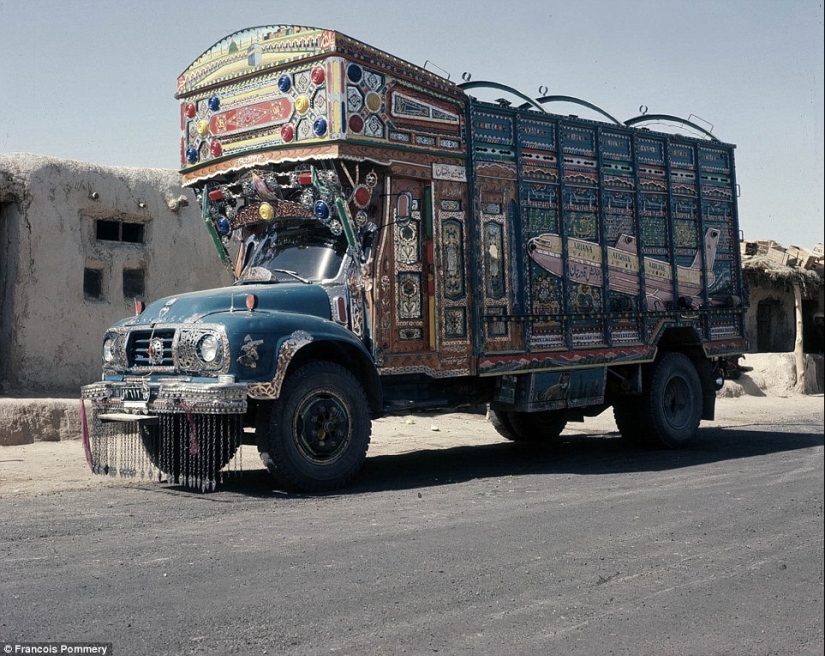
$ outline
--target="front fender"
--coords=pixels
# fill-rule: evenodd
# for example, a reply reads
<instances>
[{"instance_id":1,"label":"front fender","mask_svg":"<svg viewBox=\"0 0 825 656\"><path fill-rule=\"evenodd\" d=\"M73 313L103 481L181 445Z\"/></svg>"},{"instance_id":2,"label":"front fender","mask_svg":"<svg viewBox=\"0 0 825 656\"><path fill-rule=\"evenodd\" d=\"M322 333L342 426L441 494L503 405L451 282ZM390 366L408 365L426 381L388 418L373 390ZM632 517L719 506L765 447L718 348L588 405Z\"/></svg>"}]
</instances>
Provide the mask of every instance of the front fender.
<instances>
[{"instance_id":1,"label":"front fender","mask_svg":"<svg viewBox=\"0 0 825 656\"><path fill-rule=\"evenodd\" d=\"M303 330L297 330L288 337L280 341L274 374L270 381L251 384L248 388L248 394L250 398L261 400L277 399L280 395L280 391L290 363L300 349L314 341L313 335Z\"/></svg>"},{"instance_id":2,"label":"front fender","mask_svg":"<svg viewBox=\"0 0 825 656\"><path fill-rule=\"evenodd\" d=\"M256 313L255 320L232 328L233 357L232 372L238 381L246 382L249 386L249 397L260 400L277 399L289 365L299 350L310 344L321 343L336 345L338 349L356 352L362 361L372 363L372 358L362 342L350 331L332 321L313 316L284 313Z\"/></svg>"}]
</instances>

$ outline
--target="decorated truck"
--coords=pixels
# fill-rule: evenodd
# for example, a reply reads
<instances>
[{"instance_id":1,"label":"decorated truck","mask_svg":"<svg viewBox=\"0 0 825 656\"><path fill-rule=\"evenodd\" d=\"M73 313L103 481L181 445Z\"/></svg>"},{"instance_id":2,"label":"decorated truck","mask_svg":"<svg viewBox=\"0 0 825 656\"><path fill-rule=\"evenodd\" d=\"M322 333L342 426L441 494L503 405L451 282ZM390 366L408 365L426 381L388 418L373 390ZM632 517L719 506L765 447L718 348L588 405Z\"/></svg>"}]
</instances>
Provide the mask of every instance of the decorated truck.
<instances>
[{"instance_id":1,"label":"decorated truck","mask_svg":"<svg viewBox=\"0 0 825 656\"><path fill-rule=\"evenodd\" d=\"M700 125L671 116L645 114L623 122L585 101L563 96L531 97L504 85L466 80L459 84L338 32L310 27L276 25L245 30L226 37L197 58L179 77L182 183L194 190L221 260L237 281L229 287L157 299L106 330L102 346L102 380L81 388L84 442L93 471L165 480L200 489L213 489L242 444L255 445L278 487L320 492L350 483L366 458L373 418L416 411L447 411L486 404L492 425L507 440L541 443L558 437L566 425L612 408L621 437L633 445L683 446L696 438L701 420L713 420L715 394L746 348L733 145L722 143ZM597 120L547 112L552 101L574 102L599 115ZM481 101L472 94L482 88L506 91L515 100ZM684 130L656 132L643 125L664 120Z\"/></svg>"}]
</instances>

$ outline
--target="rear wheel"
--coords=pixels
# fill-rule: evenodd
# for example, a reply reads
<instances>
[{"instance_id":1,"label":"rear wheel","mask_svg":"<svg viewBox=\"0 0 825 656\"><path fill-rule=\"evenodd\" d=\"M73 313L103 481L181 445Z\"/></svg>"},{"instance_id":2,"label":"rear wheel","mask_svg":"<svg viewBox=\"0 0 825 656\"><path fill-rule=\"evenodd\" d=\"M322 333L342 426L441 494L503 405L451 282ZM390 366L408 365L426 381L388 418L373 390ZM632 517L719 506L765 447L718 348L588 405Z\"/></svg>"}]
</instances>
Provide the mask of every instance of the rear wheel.
<instances>
[{"instance_id":1,"label":"rear wheel","mask_svg":"<svg viewBox=\"0 0 825 656\"><path fill-rule=\"evenodd\" d=\"M645 391L640 402L640 417L644 433L652 441L668 448L678 448L688 444L696 439L701 418L703 402L701 380L691 360L681 353L668 353L649 370L644 377Z\"/></svg>"},{"instance_id":2,"label":"rear wheel","mask_svg":"<svg viewBox=\"0 0 825 656\"><path fill-rule=\"evenodd\" d=\"M532 413L497 410L491 409L489 413L490 421L498 433L507 439L516 442L525 442L536 443L552 441L560 435L567 423L567 410L560 410L537 412Z\"/></svg>"},{"instance_id":3,"label":"rear wheel","mask_svg":"<svg viewBox=\"0 0 825 656\"><path fill-rule=\"evenodd\" d=\"M624 442L632 446L650 446L650 440L646 432L640 414L640 403L641 397L635 396L625 396L615 401L613 405L613 413L615 422Z\"/></svg>"},{"instance_id":4,"label":"rear wheel","mask_svg":"<svg viewBox=\"0 0 825 656\"><path fill-rule=\"evenodd\" d=\"M287 488L313 492L325 491L341 487L354 477L364 462L370 439L371 427L367 397L360 383L354 375L339 365L328 362L314 362L304 366L288 376L282 388L280 398L272 403L269 414L262 412L256 431L256 438L263 463L279 484Z\"/></svg>"},{"instance_id":5,"label":"rear wheel","mask_svg":"<svg viewBox=\"0 0 825 656\"><path fill-rule=\"evenodd\" d=\"M518 441L519 438L511 424L507 412L503 411L490 409L488 413L488 418L495 430L504 438L513 441Z\"/></svg>"}]
</instances>

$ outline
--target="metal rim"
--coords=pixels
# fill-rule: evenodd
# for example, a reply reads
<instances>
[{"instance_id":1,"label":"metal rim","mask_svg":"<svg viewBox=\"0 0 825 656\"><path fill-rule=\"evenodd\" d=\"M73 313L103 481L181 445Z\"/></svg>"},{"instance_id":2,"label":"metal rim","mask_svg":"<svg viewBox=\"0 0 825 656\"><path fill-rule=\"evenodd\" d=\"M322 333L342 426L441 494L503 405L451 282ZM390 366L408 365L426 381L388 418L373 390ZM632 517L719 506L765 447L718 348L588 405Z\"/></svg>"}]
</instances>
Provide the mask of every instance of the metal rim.
<instances>
[{"instance_id":1,"label":"metal rim","mask_svg":"<svg viewBox=\"0 0 825 656\"><path fill-rule=\"evenodd\" d=\"M331 390L316 390L301 399L296 409L293 430L295 445L303 458L316 464L327 465L339 459L346 451L352 439L353 421L349 405L341 395Z\"/></svg>"},{"instance_id":2,"label":"metal rim","mask_svg":"<svg viewBox=\"0 0 825 656\"><path fill-rule=\"evenodd\" d=\"M663 416L670 426L677 430L683 430L689 428L693 412L693 399L690 392L690 387L687 380L680 376L674 376L667 381L662 398Z\"/></svg>"}]
</instances>

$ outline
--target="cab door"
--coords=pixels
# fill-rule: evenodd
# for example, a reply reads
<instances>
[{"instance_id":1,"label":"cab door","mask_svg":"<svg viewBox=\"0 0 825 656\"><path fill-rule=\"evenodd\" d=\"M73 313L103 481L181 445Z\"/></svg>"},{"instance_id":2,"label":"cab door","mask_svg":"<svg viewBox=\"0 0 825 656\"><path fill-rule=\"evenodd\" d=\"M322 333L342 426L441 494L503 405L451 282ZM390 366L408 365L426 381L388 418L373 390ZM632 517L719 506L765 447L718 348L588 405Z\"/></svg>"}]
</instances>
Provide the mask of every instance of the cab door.
<instances>
[{"instance_id":1,"label":"cab door","mask_svg":"<svg viewBox=\"0 0 825 656\"><path fill-rule=\"evenodd\" d=\"M431 351L432 277L432 238L427 233L428 208L425 207L427 186L424 180L399 177L391 180L391 191L389 197L389 213L380 264L381 274L379 282L381 287L382 307L379 317L386 354L425 354Z\"/></svg>"}]
</instances>

